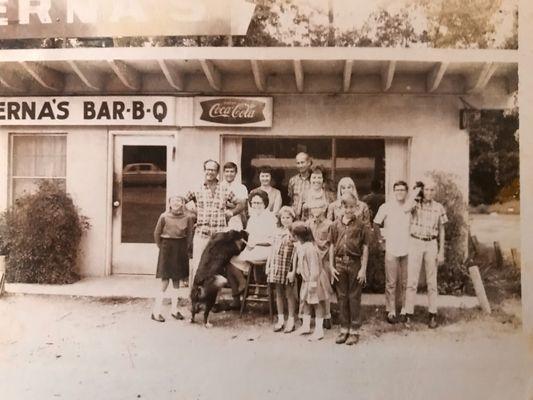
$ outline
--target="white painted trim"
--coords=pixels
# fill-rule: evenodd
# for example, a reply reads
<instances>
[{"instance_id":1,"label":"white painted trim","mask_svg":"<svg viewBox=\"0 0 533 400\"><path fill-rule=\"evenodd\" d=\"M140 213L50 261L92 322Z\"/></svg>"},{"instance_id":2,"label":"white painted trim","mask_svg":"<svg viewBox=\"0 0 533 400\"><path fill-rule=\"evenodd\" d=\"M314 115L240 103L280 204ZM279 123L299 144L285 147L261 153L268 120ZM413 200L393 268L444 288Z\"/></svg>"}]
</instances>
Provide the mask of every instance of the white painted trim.
<instances>
[{"instance_id":1,"label":"white painted trim","mask_svg":"<svg viewBox=\"0 0 533 400\"><path fill-rule=\"evenodd\" d=\"M208 81L211 88L216 91L221 91L221 76L220 72L211 60L203 59L199 59L203 71Z\"/></svg>"},{"instance_id":2,"label":"white painted trim","mask_svg":"<svg viewBox=\"0 0 533 400\"><path fill-rule=\"evenodd\" d=\"M382 87L382 91L386 92L390 89L394 77L396 66L396 61L390 61L383 65L381 72Z\"/></svg>"},{"instance_id":3,"label":"white painted trim","mask_svg":"<svg viewBox=\"0 0 533 400\"><path fill-rule=\"evenodd\" d=\"M432 92L436 90L440 84L443 78L449 63L443 62L438 62L427 76L427 91Z\"/></svg>"},{"instance_id":4,"label":"white painted trim","mask_svg":"<svg viewBox=\"0 0 533 400\"><path fill-rule=\"evenodd\" d=\"M55 91L61 91L65 84L64 79L64 75L57 71L43 65L39 64L35 62L23 61L18 62L28 74L29 73L43 88Z\"/></svg>"},{"instance_id":5,"label":"white painted trim","mask_svg":"<svg viewBox=\"0 0 533 400\"><path fill-rule=\"evenodd\" d=\"M497 70L498 66L496 63L489 62L489 63L484 64L480 72L472 79L468 80L467 84L466 93L475 93L480 91L484 89L490 80L495 71Z\"/></svg>"},{"instance_id":6,"label":"white painted trim","mask_svg":"<svg viewBox=\"0 0 533 400\"><path fill-rule=\"evenodd\" d=\"M184 81L183 76L178 69L170 66L162 59L157 60L161 70L170 86L175 89L179 91L184 90Z\"/></svg>"},{"instance_id":7,"label":"white painted trim","mask_svg":"<svg viewBox=\"0 0 533 400\"><path fill-rule=\"evenodd\" d=\"M494 62L518 64L518 50L498 49L444 49L422 48L376 48L354 47L333 48L303 47L158 47L117 48L73 48L51 49L9 49L0 51L0 59L4 62L39 61L66 61L70 60L85 61L95 61L113 59L142 61L163 59L170 60L189 60L193 59L216 60L292 60L296 59L307 60L343 60L350 59L364 61L390 61L457 62L465 63Z\"/></svg>"},{"instance_id":8,"label":"white painted trim","mask_svg":"<svg viewBox=\"0 0 533 400\"><path fill-rule=\"evenodd\" d=\"M263 66L259 60L250 60L255 83L258 90L258 91L262 92L266 91L266 77Z\"/></svg>"},{"instance_id":9,"label":"white painted trim","mask_svg":"<svg viewBox=\"0 0 533 400\"><path fill-rule=\"evenodd\" d=\"M114 59L107 60L109 65L123 85L130 89L135 90L139 90L141 87L141 74L122 60Z\"/></svg>"},{"instance_id":10,"label":"white painted trim","mask_svg":"<svg viewBox=\"0 0 533 400\"><path fill-rule=\"evenodd\" d=\"M346 60L345 62L343 74L343 90L344 92L348 92L351 86L351 81L353 70L353 65L354 61L352 60Z\"/></svg>"},{"instance_id":11,"label":"white painted trim","mask_svg":"<svg viewBox=\"0 0 533 400\"><path fill-rule=\"evenodd\" d=\"M304 88L304 72L303 68L302 61L298 59L294 59L293 62L295 81L297 89L300 93L303 92Z\"/></svg>"},{"instance_id":12,"label":"white painted trim","mask_svg":"<svg viewBox=\"0 0 533 400\"><path fill-rule=\"evenodd\" d=\"M94 72L82 67L75 61L69 59L68 63L72 69L75 73L86 86L91 89L99 91L103 88L103 77L98 74L94 73Z\"/></svg>"}]
</instances>

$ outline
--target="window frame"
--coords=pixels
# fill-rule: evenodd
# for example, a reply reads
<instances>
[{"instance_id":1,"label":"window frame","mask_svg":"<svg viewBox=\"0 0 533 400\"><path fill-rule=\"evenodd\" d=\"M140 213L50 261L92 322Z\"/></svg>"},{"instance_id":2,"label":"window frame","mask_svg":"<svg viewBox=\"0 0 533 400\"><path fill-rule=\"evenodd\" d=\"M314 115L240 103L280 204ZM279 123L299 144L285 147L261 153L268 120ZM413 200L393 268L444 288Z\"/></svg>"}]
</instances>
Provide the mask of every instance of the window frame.
<instances>
[{"instance_id":1,"label":"window frame","mask_svg":"<svg viewBox=\"0 0 533 400\"><path fill-rule=\"evenodd\" d=\"M8 205L12 205L14 201L14 179L36 179L59 180L64 180L66 189L67 178L68 154L68 136L66 132L10 132L9 137L8 171ZM63 137L65 141L65 173L63 177L53 176L14 176L14 161L15 157L14 150L15 137Z\"/></svg>"}]
</instances>

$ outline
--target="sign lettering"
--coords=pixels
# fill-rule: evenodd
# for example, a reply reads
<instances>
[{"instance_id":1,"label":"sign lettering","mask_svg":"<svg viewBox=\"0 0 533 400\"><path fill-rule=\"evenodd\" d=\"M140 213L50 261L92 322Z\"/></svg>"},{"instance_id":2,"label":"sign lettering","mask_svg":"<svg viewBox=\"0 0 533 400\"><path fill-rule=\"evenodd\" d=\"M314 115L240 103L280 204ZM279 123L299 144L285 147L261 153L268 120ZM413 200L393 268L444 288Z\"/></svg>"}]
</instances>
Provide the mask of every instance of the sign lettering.
<instances>
[{"instance_id":1,"label":"sign lettering","mask_svg":"<svg viewBox=\"0 0 533 400\"><path fill-rule=\"evenodd\" d=\"M124 97L110 96L108 97L62 97L0 98L0 124L7 125L43 125L47 124L60 125L133 125L175 126L175 115L176 101L174 97L162 97L140 96Z\"/></svg>"},{"instance_id":2,"label":"sign lettering","mask_svg":"<svg viewBox=\"0 0 533 400\"><path fill-rule=\"evenodd\" d=\"M231 97L220 98L204 97L197 97L195 100L195 126L218 126L222 125L239 126L251 126L266 127L271 126L272 116L272 98L253 98Z\"/></svg>"},{"instance_id":3,"label":"sign lettering","mask_svg":"<svg viewBox=\"0 0 533 400\"><path fill-rule=\"evenodd\" d=\"M256 5L249 0L157 0L157 7L152 0L93 0L89 2L85 0L0 0L0 39L12 39L62 37L146 36L171 35L245 35Z\"/></svg>"}]
</instances>

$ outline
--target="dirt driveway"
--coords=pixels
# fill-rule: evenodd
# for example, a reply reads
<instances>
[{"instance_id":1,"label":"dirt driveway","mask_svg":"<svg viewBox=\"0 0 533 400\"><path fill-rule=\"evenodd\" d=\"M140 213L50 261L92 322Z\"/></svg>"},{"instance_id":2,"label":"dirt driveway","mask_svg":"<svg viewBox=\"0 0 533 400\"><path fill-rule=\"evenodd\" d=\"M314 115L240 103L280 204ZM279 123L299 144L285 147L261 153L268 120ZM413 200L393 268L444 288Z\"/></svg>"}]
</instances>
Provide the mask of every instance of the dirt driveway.
<instances>
[{"instance_id":1,"label":"dirt driveway","mask_svg":"<svg viewBox=\"0 0 533 400\"><path fill-rule=\"evenodd\" d=\"M500 311L491 317L482 317L478 311L444 311L445 323L435 331L429 331L421 323L411 331L378 322L382 310L366 309L366 326L360 343L353 347L334 345L334 331L328 331L324 341L311 343L302 337L273 333L265 316L247 317L241 321L232 313L215 314L211 320L216 327L210 329L171 319L161 325L149 319L151 302L145 300L125 301L104 301L82 298L11 295L0 299L0 391L2 399L234 399L424 399L524 399L527 378L525 344L520 334L520 321L513 313L521 307L517 301L508 305L509 312Z\"/></svg>"}]
</instances>

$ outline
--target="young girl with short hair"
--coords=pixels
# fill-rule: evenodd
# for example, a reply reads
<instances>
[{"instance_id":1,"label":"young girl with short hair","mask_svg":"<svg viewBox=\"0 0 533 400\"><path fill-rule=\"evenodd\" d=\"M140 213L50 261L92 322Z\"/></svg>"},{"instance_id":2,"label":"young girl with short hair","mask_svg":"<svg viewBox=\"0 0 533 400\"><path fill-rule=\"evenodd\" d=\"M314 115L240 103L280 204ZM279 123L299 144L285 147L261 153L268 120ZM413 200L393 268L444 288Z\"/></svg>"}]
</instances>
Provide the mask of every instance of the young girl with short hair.
<instances>
[{"instance_id":1,"label":"young girl with short hair","mask_svg":"<svg viewBox=\"0 0 533 400\"><path fill-rule=\"evenodd\" d=\"M290 207L284 205L277 214L278 224L277 222L278 229L275 234L271 252L266 265L267 283L275 285L276 307L277 307L278 319L274 327L274 332L279 332L283 330L284 322L284 304L286 299L288 315L284 332L287 333L294 331L295 325L295 315L297 295L293 262L294 248L294 240L290 231L291 226L295 218L294 210Z\"/></svg>"},{"instance_id":2,"label":"young girl with short hair","mask_svg":"<svg viewBox=\"0 0 533 400\"><path fill-rule=\"evenodd\" d=\"M179 288L179 281L188 278L189 272L189 260L192 256L192 245L194 222L193 217L185 211L185 198L180 196L173 196L169 198L169 210L161 214L158 220L154 233L154 240L159 249L159 254L156 274L156 278L161 279L161 290L156 296L151 317L154 321L165 322L165 318L161 314L161 310L164 294L171 280L175 289ZM177 296L171 296L171 314L174 318L179 320L184 319L183 315L177 310Z\"/></svg>"},{"instance_id":3,"label":"young girl with short hair","mask_svg":"<svg viewBox=\"0 0 533 400\"><path fill-rule=\"evenodd\" d=\"M302 276L302 285L300 291L300 312L302 316L302 325L296 332L303 335L311 333L310 321L313 308L315 313L315 330L309 340L320 340L324 337L323 324L325 313L325 302L330 300L335 296L325 269L321 265L320 255L315 243L313 237L310 227L303 222L295 222L292 227L292 233L298 243L296 254L294 260L296 267L296 272Z\"/></svg>"}]
</instances>

